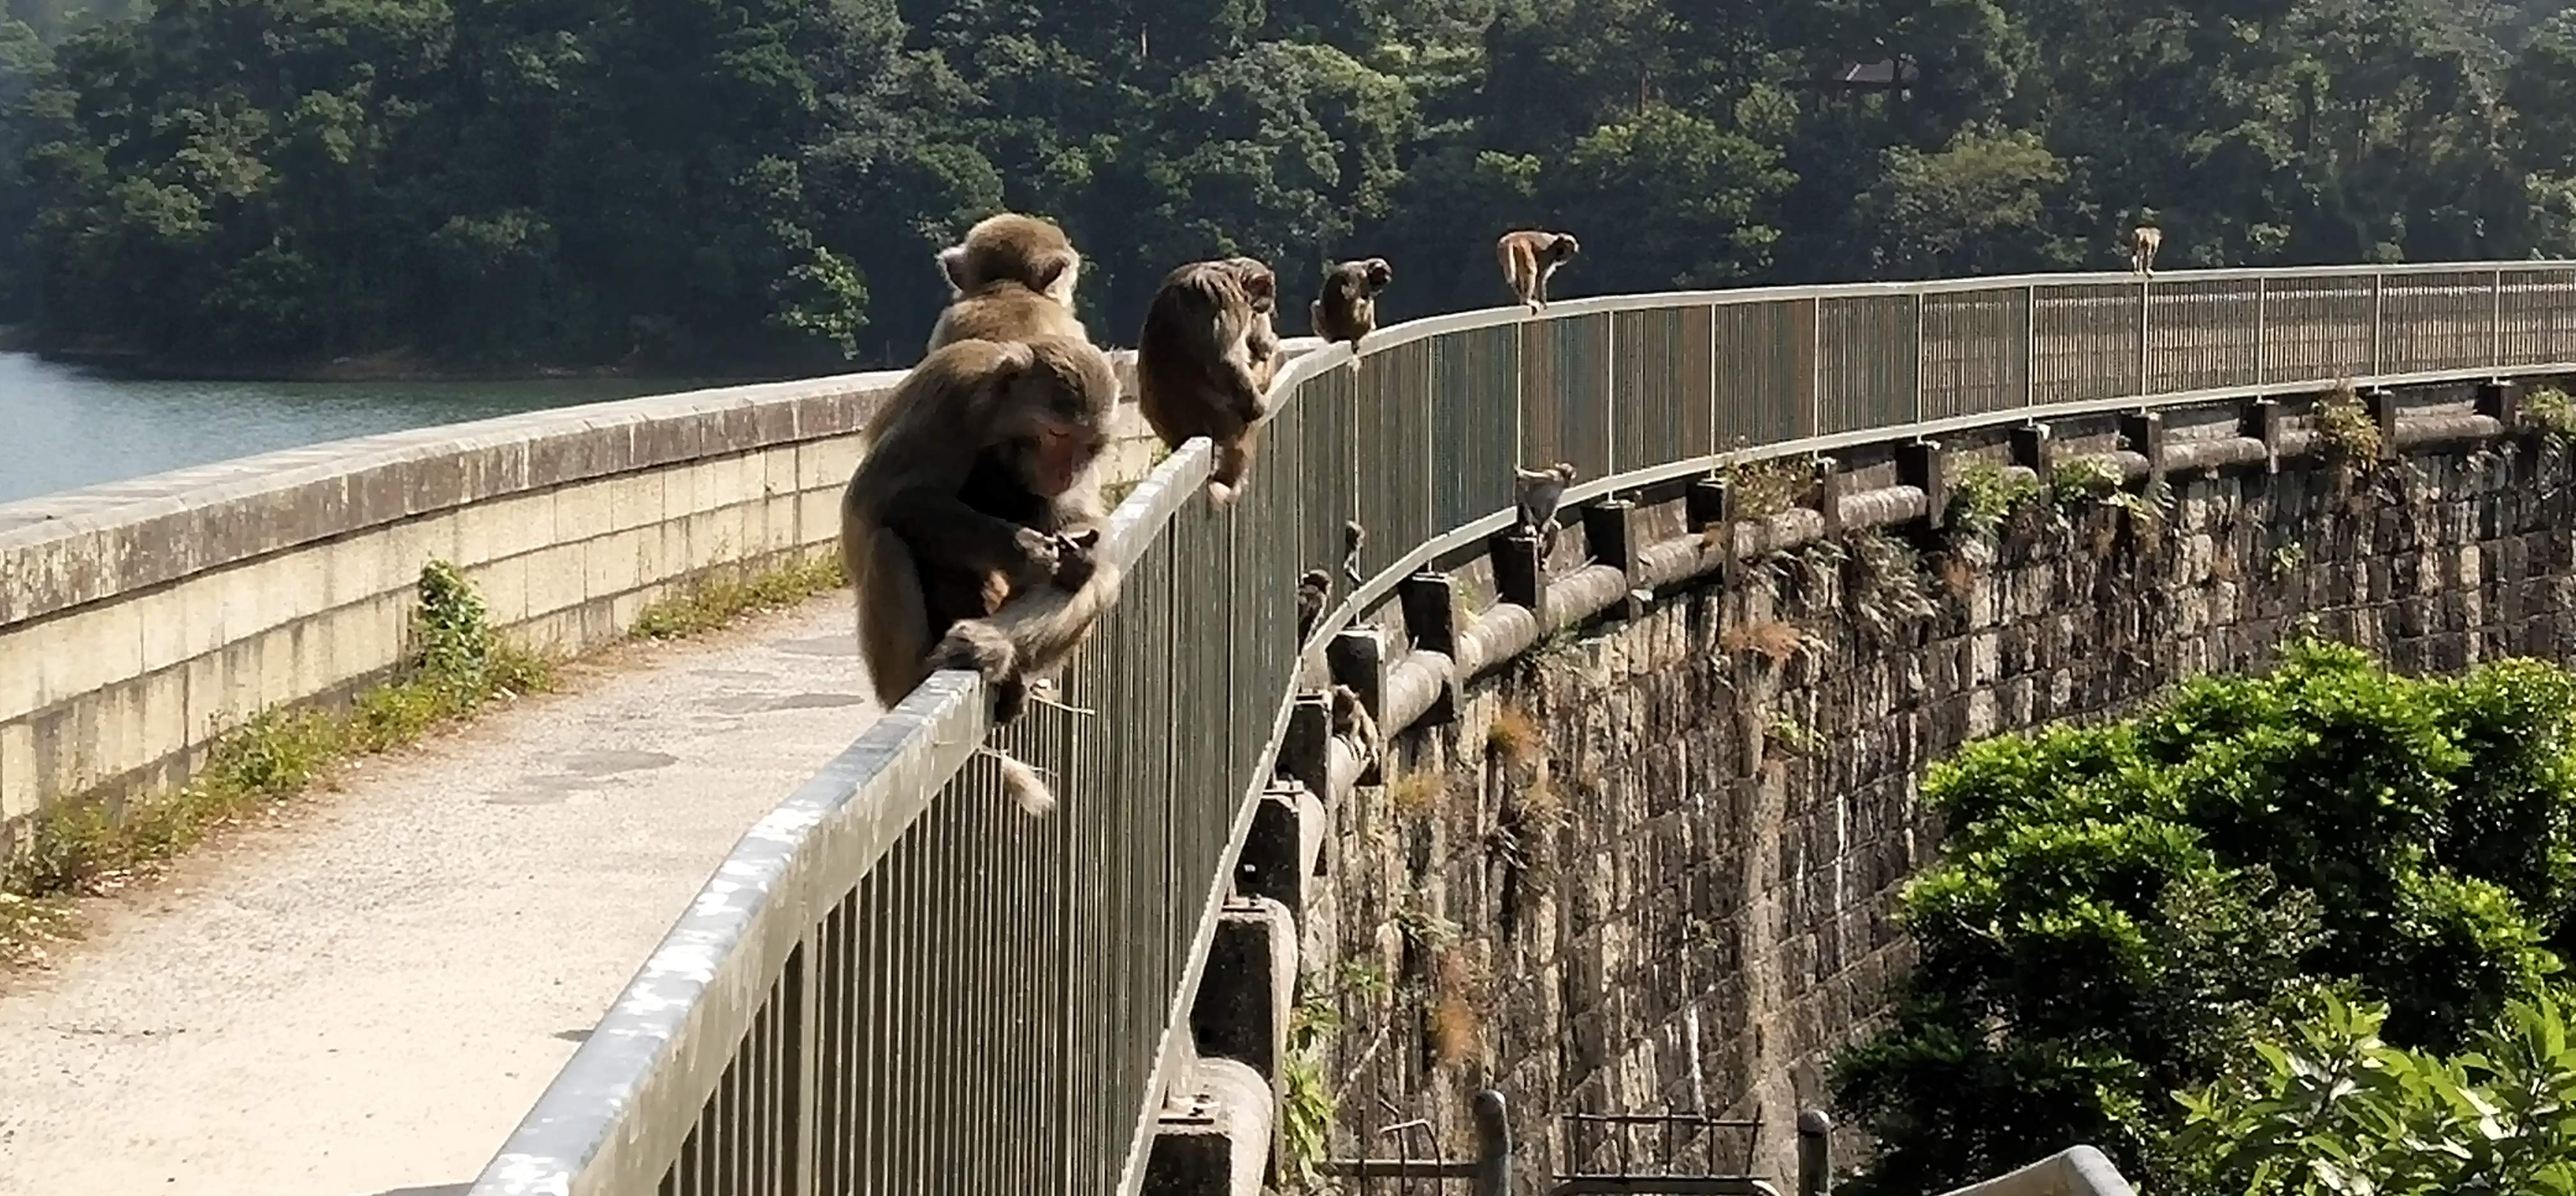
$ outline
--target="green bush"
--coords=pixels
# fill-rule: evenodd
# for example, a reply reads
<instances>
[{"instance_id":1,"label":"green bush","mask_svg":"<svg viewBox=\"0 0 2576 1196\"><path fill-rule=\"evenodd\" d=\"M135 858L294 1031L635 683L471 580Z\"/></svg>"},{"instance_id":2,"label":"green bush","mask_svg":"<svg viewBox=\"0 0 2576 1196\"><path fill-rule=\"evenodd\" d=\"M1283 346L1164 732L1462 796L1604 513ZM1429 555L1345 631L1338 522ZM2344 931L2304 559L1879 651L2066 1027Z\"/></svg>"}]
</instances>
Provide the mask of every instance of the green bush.
<instances>
[{"instance_id":1,"label":"green bush","mask_svg":"<svg viewBox=\"0 0 2576 1196\"><path fill-rule=\"evenodd\" d=\"M1879 1138L1881 1149L1861 1190L1930 1192L1987 1177L2068 1145L2093 1143L2158 1187L2181 1115L2170 1094L2209 1084L2244 1054L2254 1035L2321 983L2343 983L2385 1006L2389 1034L2406 1047L2452 1050L2558 974L2576 897L2576 773L2569 749L2576 676L2537 661L2501 661L2452 680L2397 677L2351 647L2303 642L2269 676L2195 679L2123 724L2045 729L1972 744L1926 776L1923 795L1952 828L1943 860L1906 887L1899 910L1920 954L1889 1027L1836 1061L1833 1078L1838 1107Z\"/></svg>"}]
</instances>

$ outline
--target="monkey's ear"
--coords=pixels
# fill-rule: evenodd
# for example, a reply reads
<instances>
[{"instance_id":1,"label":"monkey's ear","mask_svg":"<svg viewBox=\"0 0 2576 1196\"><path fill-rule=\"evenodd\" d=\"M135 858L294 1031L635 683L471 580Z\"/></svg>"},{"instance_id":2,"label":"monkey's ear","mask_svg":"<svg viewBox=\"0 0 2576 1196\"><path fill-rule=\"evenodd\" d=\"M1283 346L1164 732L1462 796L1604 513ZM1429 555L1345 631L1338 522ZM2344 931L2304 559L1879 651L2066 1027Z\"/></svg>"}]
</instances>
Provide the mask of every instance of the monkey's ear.
<instances>
[{"instance_id":1,"label":"monkey's ear","mask_svg":"<svg viewBox=\"0 0 2576 1196\"><path fill-rule=\"evenodd\" d=\"M968 250L963 244L943 248L936 256L939 266L956 294L962 294L971 286L967 270Z\"/></svg>"},{"instance_id":2,"label":"monkey's ear","mask_svg":"<svg viewBox=\"0 0 2576 1196\"><path fill-rule=\"evenodd\" d=\"M1077 261L1069 254L1050 257L1033 264L1033 278L1036 290L1053 295L1070 273L1076 269Z\"/></svg>"}]
</instances>

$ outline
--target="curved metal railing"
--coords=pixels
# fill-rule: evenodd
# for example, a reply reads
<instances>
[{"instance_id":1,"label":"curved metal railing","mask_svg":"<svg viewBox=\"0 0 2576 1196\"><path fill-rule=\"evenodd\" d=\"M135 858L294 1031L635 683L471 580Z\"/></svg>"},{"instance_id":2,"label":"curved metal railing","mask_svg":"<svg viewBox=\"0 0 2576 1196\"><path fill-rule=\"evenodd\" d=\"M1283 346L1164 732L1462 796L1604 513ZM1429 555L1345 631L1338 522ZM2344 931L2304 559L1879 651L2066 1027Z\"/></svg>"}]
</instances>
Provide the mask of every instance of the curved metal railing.
<instances>
[{"instance_id":1,"label":"curved metal railing","mask_svg":"<svg viewBox=\"0 0 2576 1196\"><path fill-rule=\"evenodd\" d=\"M1043 821L1019 814L973 749L987 732L979 683L962 672L934 677L746 835L473 1187L472 1193L1134 1192L1210 932L1257 798L1270 782L1306 660L1436 551L1500 529L1511 519L1514 465L1564 460L1582 470L1567 503L1713 469L1728 458L1819 451L1978 425L2333 384L2385 385L2576 369L2576 262L2513 263L2023 277L1611 297L1428 318L1374 334L1360 363L1338 346L1289 363L1250 488L1229 514L1196 500L1209 463L1203 441L1172 455L1115 512L1106 550L1128 567L1123 598L1062 679L1063 700L1091 715L1039 708L1003 735L1015 753L1055 772L1062 806ZM1341 560L1345 520L1367 528L1357 585L1299 642L1294 587L1299 572Z\"/></svg>"}]
</instances>

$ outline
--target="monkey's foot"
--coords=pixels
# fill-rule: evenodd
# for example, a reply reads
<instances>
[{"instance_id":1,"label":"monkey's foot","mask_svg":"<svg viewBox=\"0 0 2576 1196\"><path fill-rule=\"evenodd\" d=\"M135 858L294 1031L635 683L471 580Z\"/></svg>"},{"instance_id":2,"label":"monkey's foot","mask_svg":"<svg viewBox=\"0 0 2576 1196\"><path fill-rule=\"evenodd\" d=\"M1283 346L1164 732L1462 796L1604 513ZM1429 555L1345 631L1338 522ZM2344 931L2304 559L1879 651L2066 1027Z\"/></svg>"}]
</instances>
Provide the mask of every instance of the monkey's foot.
<instances>
[{"instance_id":1,"label":"monkey's foot","mask_svg":"<svg viewBox=\"0 0 2576 1196\"><path fill-rule=\"evenodd\" d=\"M1016 652L1010 640L998 629L980 620L965 620L954 624L927 662L931 670L968 669L982 676L994 699L994 723L1006 724L1016 718L1026 704L1026 685L1016 669Z\"/></svg>"},{"instance_id":2,"label":"monkey's foot","mask_svg":"<svg viewBox=\"0 0 2576 1196\"><path fill-rule=\"evenodd\" d=\"M1236 488L1220 482L1211 481L1207 484L1206 491L1211 508L1223 511L1231 506L1237 494Z\"/></svg>"}]
</instances>

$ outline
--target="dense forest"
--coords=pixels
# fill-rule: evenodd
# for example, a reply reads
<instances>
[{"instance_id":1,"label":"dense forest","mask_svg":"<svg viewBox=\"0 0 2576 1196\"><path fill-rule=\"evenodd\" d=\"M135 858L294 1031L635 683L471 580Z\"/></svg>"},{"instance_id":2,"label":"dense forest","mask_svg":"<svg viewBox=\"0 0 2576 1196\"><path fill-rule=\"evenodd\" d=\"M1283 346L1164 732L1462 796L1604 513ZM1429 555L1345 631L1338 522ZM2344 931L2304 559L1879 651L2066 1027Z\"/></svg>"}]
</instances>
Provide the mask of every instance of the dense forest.
<instances>
[{"instance_id":1,"label":"dense forest","mask_svg":"<svg viewBox=\"0 0 2576 1196\"><path fill-rule=\"evenodd\" d=\"M1163 271L1192 258L1243 251L1277 265L1298 314L1325 258L1374 253L1396 262L1393 316L1497 303L1492 237L1515 224L1567 227L1585 239L1557 294L2117 265L2126 227L2156 220L2169 266L2563 255L2576 250L2576 17L2555 0L828 0L180 0L66 11L60 0L11 0L0 41L0 315L54 348L119 348L177 361L285 361L399 350L450 362L792 370L911 359L945 293L931 253L975 218L1005 206L1058 217L1093 260L1082 299L1097 336L1126 343Z\"/></svg>"}]
</instances>

